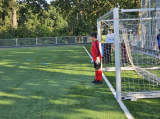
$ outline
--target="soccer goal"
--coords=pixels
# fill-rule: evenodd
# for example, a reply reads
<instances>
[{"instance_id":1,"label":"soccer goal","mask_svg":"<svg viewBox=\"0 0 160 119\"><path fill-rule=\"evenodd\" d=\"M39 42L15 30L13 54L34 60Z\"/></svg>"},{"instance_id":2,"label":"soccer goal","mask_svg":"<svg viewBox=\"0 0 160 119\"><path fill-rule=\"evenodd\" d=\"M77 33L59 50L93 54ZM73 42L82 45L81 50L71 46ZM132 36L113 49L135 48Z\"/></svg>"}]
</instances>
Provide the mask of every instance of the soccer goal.
<instances>
[{"instance_id":1,"label":"soccer goal","mask_svg":"<svg viewBox=\"0 0 160 119\"><path fill-rule=\"evenodd\" d=\"M97 20L97 27L98 39L101 43L102 35L101 37L101 29L106 29L109 33L109 28L112 27L114 31L114 42L115 40L114 46L110 43L103 43L99 44L102 46L101 51L103 57L102 70L105 71L116 71L116 97L118 101L128 99L135 100L139 98L160 98L160 61L159 50L156 46L157 40L157 36L159 32L160 26L160 0L141 0L141 9L123 9L115 8Z\"/></svg>"}]
</instances>

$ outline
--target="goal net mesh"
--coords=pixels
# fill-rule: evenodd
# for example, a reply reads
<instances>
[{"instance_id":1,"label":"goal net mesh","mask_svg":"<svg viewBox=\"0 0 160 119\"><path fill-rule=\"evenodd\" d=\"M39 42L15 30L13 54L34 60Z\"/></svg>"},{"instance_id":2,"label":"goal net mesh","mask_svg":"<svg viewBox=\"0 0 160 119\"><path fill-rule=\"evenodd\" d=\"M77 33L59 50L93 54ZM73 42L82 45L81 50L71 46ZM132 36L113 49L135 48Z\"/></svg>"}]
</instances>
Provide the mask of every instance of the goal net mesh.
<instances>
[{"instance_id":1,"label":"goal net mesh","mask_svg":"<svg viewBox=\"0 0 160 119\"><path fill-rule=\"evenodd\" d=\"M160 62L159 49L157 49L157 35L159 34L160 24L160 18L157 17L160 15L160 11L156 10L153 11L141 11L133 13L134 12L123 13L119 12L119 32L120 48L119 48L121 55L120 64L121 62L121 87L122 97L125 99L129 99L133 97L141 98L145 98L160 97L157 93L159 94L160 88ZM106 71L115 71L115 56L114 45L113 45L109 43L102 43L103 66L103 70ZM114 24L113 13L110 13L106 18L101 21L101 27L106 29L109 33L109 28L114 28ZM160 1L154 0L142 0L142 8L160 8ZM143 94L147 94L146 93L148 94L144 96Z\"/></svg>"}]
</instances>

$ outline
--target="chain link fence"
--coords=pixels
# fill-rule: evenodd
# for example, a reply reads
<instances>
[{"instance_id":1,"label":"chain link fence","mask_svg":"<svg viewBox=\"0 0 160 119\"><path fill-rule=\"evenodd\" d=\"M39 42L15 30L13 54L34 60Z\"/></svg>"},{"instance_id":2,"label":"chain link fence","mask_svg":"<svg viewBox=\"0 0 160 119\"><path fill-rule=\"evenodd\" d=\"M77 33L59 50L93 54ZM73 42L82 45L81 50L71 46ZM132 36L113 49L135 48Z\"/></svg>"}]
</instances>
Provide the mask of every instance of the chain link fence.
<instances>
[{"instance_id":1,"label":"chain link fence","mask_svg":"<svg viewBox=\"0 0 160 119\"><path fill-rule=\"evenodd\" d=\"M90 43L92 42L90 38L90 36L66 36L62 37L48 37L32 38L22 38L6 39L0 39L0 47L11 46L36 46L51 45L60 45L75 44Z\"/></svg>"}]
</instances>

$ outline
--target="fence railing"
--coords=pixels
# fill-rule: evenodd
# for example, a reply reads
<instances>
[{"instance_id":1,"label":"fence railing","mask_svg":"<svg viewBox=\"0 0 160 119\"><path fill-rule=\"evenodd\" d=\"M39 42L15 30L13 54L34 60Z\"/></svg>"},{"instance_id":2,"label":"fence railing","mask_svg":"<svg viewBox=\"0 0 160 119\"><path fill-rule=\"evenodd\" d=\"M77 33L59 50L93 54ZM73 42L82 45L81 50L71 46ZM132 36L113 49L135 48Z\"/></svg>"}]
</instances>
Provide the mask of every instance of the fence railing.
<instances>
[{"instance_id":1,"label":"fence railing","mask_svg":"<svg viewBox=\"0 0 160 119\"><path fill-rule=\"evenodd\" d=\"M22 38L6 39L0 39L0 47L3 46L33 46L38 45L36 46L41 45L54 45L69 44L76 44L87 43L91 43L91 40L89 36L65 36L63 37L48 37L32 38Z\"/></svg>"}]
</instances>

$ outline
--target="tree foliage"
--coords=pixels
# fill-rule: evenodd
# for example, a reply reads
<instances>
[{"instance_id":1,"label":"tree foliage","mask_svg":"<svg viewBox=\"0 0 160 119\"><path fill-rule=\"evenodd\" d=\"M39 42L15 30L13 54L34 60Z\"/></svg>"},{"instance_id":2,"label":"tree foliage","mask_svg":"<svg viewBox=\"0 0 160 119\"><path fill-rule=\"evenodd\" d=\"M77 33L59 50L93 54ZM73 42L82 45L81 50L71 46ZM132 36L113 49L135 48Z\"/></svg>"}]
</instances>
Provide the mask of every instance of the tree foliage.
<instances>
[{"instance_id":1,"label":"tree foliage","mask_svg":"<svg viewBox=\"0 0 160 119\"><path fill-rule=\"evenodd\" d=\"M51 37L55 36L74 35L87 35L94 31L96 31L96 23L97 19L118 5L116 4L119 3L120 7L125 9L134 8L140 8L140 0L56 0L49 4L44 0L20 0L15 3L13 0L1 0L0 3L0 38L29 37ZM17 25L17 29L13 29L13 9L16 9Z\"/></svg>"}]
</instances>

